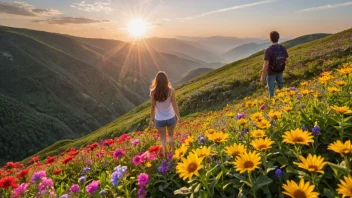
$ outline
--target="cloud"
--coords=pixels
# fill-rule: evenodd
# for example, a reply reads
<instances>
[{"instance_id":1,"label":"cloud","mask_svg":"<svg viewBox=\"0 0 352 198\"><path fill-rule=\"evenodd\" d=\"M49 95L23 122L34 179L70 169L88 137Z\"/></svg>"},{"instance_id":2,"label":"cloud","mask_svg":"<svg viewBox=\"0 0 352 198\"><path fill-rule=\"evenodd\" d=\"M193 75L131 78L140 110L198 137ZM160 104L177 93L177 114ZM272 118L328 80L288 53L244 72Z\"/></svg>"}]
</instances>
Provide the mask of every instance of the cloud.
<instances>
[{"instance_id":1,"label":"cloud","mask_svg":"<svg viewBox=\"0 0 352 198\"><path fill-rule=\"evenodd\" d=\"M36 8L33 6L27 3L19 1L14 1L10 3L2 2L0 2L0 13L7 14L24 16L31 17L46 16L50 16L57 15L61 14L61 12L57 10L44 8Z\"/></svg>"},{"instance_id":2,"label":"cloud","mask_svg":"<svg viewBox=\"0 0 352 198\"><path fill-rule=\"evenodd\" d=\"M92 3L88 3L85 1L83 1L79 3L75 3L71 5L70 6L70 7L89 12L95 11L96 12L100 12L102 11L107 12L115 10L111 8L111 4L110 0L109 0L105 2L103 2L101 1Z\"/></svg>"},{"instance_id":3,"label":"cloud","mask_svg":"<svg viewBox=\"0 0 352 198\"><path fill-rule=\"evenodd\" d=\"M296 12L306 12L313 11L322 10L331 9L335 8L348 6L352 5L352 2L347 2L338 4L329 5L331 4L322 6L308 8L306 9L299 10Z\"/></svg>"},{"instance_id":4,"label":"cloud","mask_svg":"<svg viewBox=\"0 0 352 198\"><path fill-rule=\"evenodd\" d=\"M40 23L44 23L60 25L73 24L85 24L102 23L108 23L111 21L107 20L100 20L87 18L79 17L54 17L52 18L51 18L43 20L34 20L31 22Z\"/></svg>"},{"instance_id":5,"label":"cloud","mask_svg":"<svg viewBox=\"0 0 352 198\"><path fill-rule=\"evenodd\" d=\"M226 8L216 10L208 12L193 16L189 17L181 18L178 19L182 20L188 20L201 17L218 13L225 12L233 10L236 10L244 8L256 6L258 5L270 3L275 1L277 0L266 0L262 1L248 4L239 5Z\"/></svg>"}]
</instances>

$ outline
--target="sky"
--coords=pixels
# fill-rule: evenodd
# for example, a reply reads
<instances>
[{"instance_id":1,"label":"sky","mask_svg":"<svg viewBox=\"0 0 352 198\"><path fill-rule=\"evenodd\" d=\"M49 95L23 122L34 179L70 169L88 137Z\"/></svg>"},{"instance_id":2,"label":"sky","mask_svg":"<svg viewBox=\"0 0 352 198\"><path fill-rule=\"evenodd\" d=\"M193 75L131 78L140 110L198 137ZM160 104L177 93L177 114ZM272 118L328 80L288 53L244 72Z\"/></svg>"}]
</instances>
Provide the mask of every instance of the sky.
<instances>
[{"instance_id":1,"label":"sky","mask_svg":"<svg viewBox=\"0 0 352 198\"><path fill-rule=\"evenodd\" d=\"M186 36L203 37L214 36L249 37L266 37L271 30L278 30L283 37L295 37L312 33L335 33L352 27L352 0L228 0L26 0L20 1L0 0L0 25L33 29L85 37L104 38L122 40L131 40L132 37L127 28L130 21L136 18L140 18L147 23L147 31L145 37L167 37Z\"/></svg>"}]
</instances>

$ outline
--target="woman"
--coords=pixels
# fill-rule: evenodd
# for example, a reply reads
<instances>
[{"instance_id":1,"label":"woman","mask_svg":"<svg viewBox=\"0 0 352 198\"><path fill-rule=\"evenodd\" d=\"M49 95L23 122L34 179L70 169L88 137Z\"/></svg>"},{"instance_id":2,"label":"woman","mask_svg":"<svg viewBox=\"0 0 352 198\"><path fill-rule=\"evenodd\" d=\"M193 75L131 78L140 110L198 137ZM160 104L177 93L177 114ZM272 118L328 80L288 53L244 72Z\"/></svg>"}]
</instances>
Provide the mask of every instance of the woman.
<instances>
[{"instance_id":1,"label":"woman","mask_svg":"<svg viewBox=\"0 0 352 198\"><path fill-rule=\"evenodd\" d=\"M180 121L180 116L178 108L175 97L175 91L172 87L165 72L158 72L150 88L151 105L150 126L152 126L154 121L155 126L159 132L161 139L161 143L163 150L163 156L166 160L166 131L167 129L171 150L174 154L174 145L173 132L175 128L177 122Z\"/></svg>"}]
</instances>

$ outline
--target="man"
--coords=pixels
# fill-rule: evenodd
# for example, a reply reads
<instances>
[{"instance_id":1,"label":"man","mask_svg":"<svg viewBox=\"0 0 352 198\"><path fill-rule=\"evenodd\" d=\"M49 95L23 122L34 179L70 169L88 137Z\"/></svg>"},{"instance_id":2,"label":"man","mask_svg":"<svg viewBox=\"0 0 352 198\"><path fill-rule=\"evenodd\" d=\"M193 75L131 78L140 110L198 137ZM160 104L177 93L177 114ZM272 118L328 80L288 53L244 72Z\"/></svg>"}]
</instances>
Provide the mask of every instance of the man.
<instances>
[{"instance_id":1,"label":"man","mask_svg":"<svg viewBox=\"0 0 352 198\"><path fill-rule=\"evenodd\" d=\"M268 48L265 51L263 68L262 70L260 82L264 84L266 79L270 97L274 97L275 85L275 81L277 82L278 86L279 89L283 88L283 72L285 69L285 67L288 62L288 54L286 48L278 44L278 43L280 36L278 32L273 30L270 34L270 38L272 45Z\"/></svg>"}]
</instances>

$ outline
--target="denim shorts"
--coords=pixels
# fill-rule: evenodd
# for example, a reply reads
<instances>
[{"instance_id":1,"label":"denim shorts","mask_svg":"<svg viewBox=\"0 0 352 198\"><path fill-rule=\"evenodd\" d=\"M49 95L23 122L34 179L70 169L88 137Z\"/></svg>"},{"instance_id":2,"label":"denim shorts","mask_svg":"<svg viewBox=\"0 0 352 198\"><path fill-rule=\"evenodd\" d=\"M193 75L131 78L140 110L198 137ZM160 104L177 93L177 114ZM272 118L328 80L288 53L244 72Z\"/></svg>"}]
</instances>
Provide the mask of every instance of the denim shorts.
<instances>
[{"instance_id":1,"label":"denim shorts","mask_svg":"<svg viewBox=\"0 0 352 198\"><path fill-rule=\"evenodd\" d=\"M159 128L167 126L171 127L176 125L177 119L177 118L175 115L174 117L168 120L162 120L160 121L155 119L154 122L155 127Z\"/></svg>"}]
</instances>

